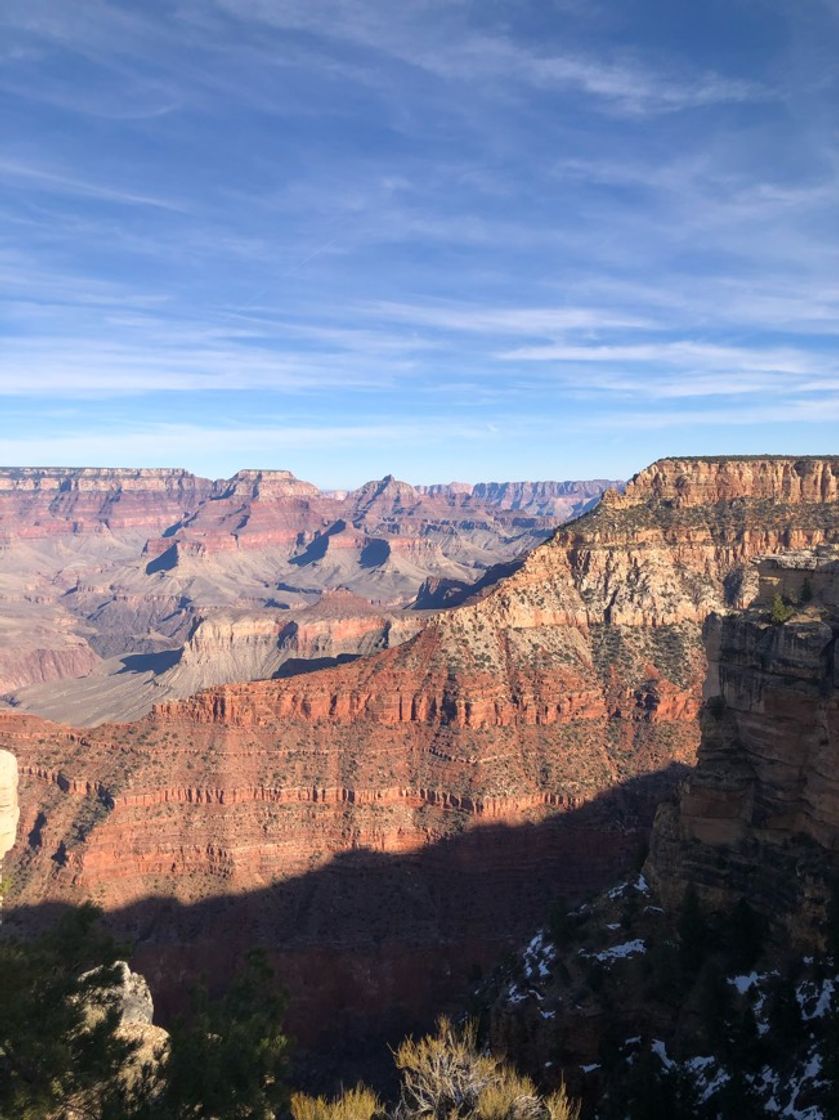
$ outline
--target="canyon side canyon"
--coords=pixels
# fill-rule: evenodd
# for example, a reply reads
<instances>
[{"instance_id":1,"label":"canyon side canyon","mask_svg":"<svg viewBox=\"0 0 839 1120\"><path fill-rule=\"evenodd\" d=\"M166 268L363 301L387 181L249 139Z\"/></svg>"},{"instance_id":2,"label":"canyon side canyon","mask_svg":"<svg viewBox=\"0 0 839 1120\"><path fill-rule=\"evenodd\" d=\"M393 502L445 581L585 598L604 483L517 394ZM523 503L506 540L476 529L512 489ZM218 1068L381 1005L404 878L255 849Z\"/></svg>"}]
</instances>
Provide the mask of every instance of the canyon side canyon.
<instances>
[{"instance_id":1,"label":"canyon side canyon","mask_svg":"<svg viewBox=\"0 0 839 1120\"><path fill-rule=\"evenodd\" d=\"M649 829L655 806L695 760L706 661L700 631L710 612L745 606L758 590L753 557L839 542L839 458L662 459L532 550L512 572L453 607L433 612L395 647L307 674L215 686L182 700L162 700L141 720L74 729L13 709L0 713L0 743L19 759L22 843L10 854L9 921L30 923L60 904L90 897L106 906L115 928L134 939L136 960L165 1010L173 981L202 969L220 972L255 942L267 946L290 992L292 1025L302 1039L323 1041L374 1028L386 1036L426 1016L465 990L469 977L542 920L552 898L579 896L609 882L633 860ZM199 532L186 526L148 549L148 565L178 549L174 572Z\"/></svg>"}]
</instances>

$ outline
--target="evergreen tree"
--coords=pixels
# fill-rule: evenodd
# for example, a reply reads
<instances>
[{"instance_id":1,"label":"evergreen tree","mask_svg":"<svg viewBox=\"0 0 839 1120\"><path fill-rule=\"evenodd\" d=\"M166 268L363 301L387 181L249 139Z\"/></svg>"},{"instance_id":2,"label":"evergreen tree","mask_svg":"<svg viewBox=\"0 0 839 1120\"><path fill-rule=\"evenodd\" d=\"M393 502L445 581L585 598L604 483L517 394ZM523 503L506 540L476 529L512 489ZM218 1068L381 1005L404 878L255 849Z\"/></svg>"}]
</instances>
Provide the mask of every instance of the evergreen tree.
<instances>
[{"instance_id":1,"label":"evergreen tree","mask_svg":"<svg viewBox=\"0 0 839 1120\"><path fill-rule=\"evenodd\" d=\"M826 905L825 939L827 952L835 961L839 960L839 877L833 877L830 883L830 890Z\"/></svg>"},{"instance_id":2,"label":"evergreen tree","mask_svg":"<svg viewBox=\"0 0 839 1120\"><path fill-rule=\"evenodd\" d=\"M777 624L782 624L788 621L794 613L794 609L786 603L778 592L775 592L773 596L770 611L772 621Z\"/></svg>"},{"instance_id":3,"label":"evergreen tree","mask_svg":"<svg viewBox=\"0 0 839 1120\"><path fill-rule=\"evenodd\" d=\"M741 898L733 909L725 926L724 939L724 946L731 966L735 971L743 973L750 971L754 966L762 950L765 936L765 921L750 905L745 898Z\"/></svg>"},{"instance_id":4,"label":"evergreen tree","mask_svg":"<svg viewBox=\"0 0 839 1120\"><path fill-rule=\"evenodd\" d=\"M212 999L204 987L194 991L190 1015L175 1021L170 1032L170 1056L167 1063L163 1088L144 1114L156 1120L185 1120L197 1117L212 1117L216 1120L265 1120L287 1104L286 1080L289 1044L281 1028L284 1001L272 989L273 974L262 951L251 951L241 972L234 978L226 993Z\"/></svg>"},{"instance_id":5,"label":"evergreen tree","mask_svg":"<svg viewBox=\"0 0 839 1120\"><path fill-rule=\"evenodd\" d=\"M768 1013L770 1027L769 1038L779 1055L784 1055L789 1051L790 1045L800 1041L802 1030L801 1010L797 1000L795 986L789 977L780 977L772 984Z\"/></svg>"},{"instance_id":6,"label":"evergreen tree","mask_svg":"<svg viewBox=\"0 0 839 1120\"><path fill-rule=\"evenodd\" d=\"M273 992L271 972L263 956L254 952L222 996L212 1000L203 988L196 993L191 1015L174 1023L166 1051L140 1069L137 1043L119 1029L120 1004L113 998L122 973L113 965L127 954L99 929L99 910L88 904L70 911L50 932L29 942L7 937L0 941L0 1120L229 1120L267 1120L288 1102L285 1084L288 1044L281 1028L283 1001Z\"/></svg>"},{"instance_id":7,"label":"evergreen tree","mask_svg":"<svg viewBox=\"0 0 839 1120\"><path fill-rule=\"evenodd\" d=\"M727 1030L731 1008L731 990L717 961L713 958L706 961L697 980L697 1005L705 1034L711 1045L725 1047L727 1043Z\"/></svg>"},{"instance_id":8,"label":"evergreen tree","mask_svg":"<svg viewBox=\"0 0 839 1120\"><path fill-rule=\"evenodd\" d=\"M0 941L0 1116L4 1120L64 1120L80 1115L130 1116L130 1106L121 1074L137 1046L117 1034L118 1012L106 999L118 981L113 965L120 955L116 944L98 930L98 911L89 903L66 914L51 932L30 943L7 937Z\"/></svg>"},{"instance_id":9,"label":"evergreen tree","mask_svg":"<svg viewBox=\"0 0 839 1120\"><path fill-rule=\"evenodd\" d=\"M736 1120L763 1120L767 1115L756 1093L740 1069L735 1068L730 1071L730 1078L714 1095L709 1103L712 1112L715 1116L736 1118Z\"/></svg>"}]
</instances>

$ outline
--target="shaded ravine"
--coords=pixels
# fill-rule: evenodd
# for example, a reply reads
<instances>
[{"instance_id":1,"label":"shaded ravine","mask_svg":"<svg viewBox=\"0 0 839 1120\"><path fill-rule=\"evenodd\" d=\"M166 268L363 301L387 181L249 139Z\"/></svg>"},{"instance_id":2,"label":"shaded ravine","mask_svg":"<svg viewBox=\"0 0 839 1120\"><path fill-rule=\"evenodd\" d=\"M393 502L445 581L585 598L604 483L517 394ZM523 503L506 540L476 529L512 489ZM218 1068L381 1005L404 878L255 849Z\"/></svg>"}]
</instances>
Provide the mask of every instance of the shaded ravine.
<instances>
[{"instance_id":1,"label":"shaded ravine","mask_svg":"<svg viewBox=\"0 0 839 1120\"><path fill-rule=\"evenodd\" d=\"M109 912L106 920L116 935L132 944L131 964L148 978L163 1026L184 1004L189 985L202 978L217 990L251 947L265 947L289 996L288 1027L302 1046L304 1067L314 1065L320 1077L346 1078L376 1070L378 1062L407 1031L426 1028L440 1011L464 1008L475 979L544 919L554 900L578 898L607 884L635 861L647 835L656 803L687 770L676 764L666 770L636 778L581 806L526 825L484 824L412 852L394 855L359 849L341 853L319 869L282 880L265 889L182 904L164 893ZM55 919L66 904L48 903L7 909L7 930L36 929Z\"/></svg>"}]
</instances>

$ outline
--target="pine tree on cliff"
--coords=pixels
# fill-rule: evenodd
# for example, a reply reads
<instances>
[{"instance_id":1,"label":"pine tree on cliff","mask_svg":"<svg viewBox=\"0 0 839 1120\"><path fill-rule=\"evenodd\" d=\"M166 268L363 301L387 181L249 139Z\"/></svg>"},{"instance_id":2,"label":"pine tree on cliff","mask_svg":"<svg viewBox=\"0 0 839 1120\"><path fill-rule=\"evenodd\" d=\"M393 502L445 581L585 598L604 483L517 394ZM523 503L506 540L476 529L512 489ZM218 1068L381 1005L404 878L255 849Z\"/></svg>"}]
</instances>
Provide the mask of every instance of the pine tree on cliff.
<instances>
[{"instance_id":1,"label":"pine tree on cliff","mask_svg":"<svg viewBox=\"0 0 839 1120\"><path fill-rule=\"evenodd\" d=\"M288 1041L281 1029L284 1002L272 989L273 974L262 952L253 951L225 994L213 1000L204 988L194 992L191 1014L175 1022L170 1033L171 1055L166 1070L165 1088L149 1113L150 1120L190 1120L203 1116L234 1120L262 1120L283 1110L289 1100L286 1085Z\"/></svg>"},{"instance_id":2,"label":"pine tree on cliff","mask_svg":"<svg viewBox=\"0 0 839 1120\"><path fill-rule=\"evenodd\" d=\"M97 932L97 910L88 905L69 912L48 934L29 944L6 937L0 944L0 1116L5 1120L62 1120L66 1117L87 1115L92 1098L96 1098L99 1116L131 1115L121 1074L138 1045L118 1036L118 1012L104 1006L103 993L117 981L110 973L119 954L113 940ZM104 1010L94 1023L90 1023L90 1007Z\"/></svg>"},{"instance_id":3,"label":"pine tree on cliff","mask_svg":"<svg viewBox=\"0 0 839 1120\"><path fill-rule=\"evenodd\" d=\"M700 969L709 948L709 929L694 886L690 882L683 898L677 926L680 948L680 962L686 975L694 975Z\"/></svg>"},{"instance_id":4,"label":"pine tree on cliff","mask_svg":"<svg viewBox=\"0 0 839 1120\"><path fill-rule=\"evenodd\" d=\"M770 611L772 621L776 624L782 624L788 621L794 614L794 608L786 604L779 592L775 592L773 596Z\"/></svg>"},{"instance_id":5,"label":"pine tree on cliff","mask_svg":"<svg viewBox=\"0 0 839 1120\"><path fill-rule=\"evenodd\" d=\"M0 942L0 1120L182 1120L212 1117L218 1120L264 1120L286 1105L287 1040L281 1029L283 1001L273 993L271 972L263 958L253 953L223 996L212 1000L203 990L195 995L191 1015L175 1023L166 1050L141 1066L138 1057L138 1044L120 1030L120 1013L107 998L119 981L118 958L126 954L98 928L99 912L90 904L72 910L48 933L29 942L6 938Z\"/></svg>"}]
</instances>

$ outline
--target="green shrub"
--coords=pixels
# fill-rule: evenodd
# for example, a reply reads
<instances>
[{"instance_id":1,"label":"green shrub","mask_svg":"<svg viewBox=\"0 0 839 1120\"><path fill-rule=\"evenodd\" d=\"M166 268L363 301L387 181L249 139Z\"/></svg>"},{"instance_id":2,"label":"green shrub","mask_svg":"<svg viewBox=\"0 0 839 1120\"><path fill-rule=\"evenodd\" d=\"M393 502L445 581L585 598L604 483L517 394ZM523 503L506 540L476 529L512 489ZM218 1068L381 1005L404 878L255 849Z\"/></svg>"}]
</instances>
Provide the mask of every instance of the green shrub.
<instances>
[{"instance_id":1,"label":"green shrub","mask_svg":"<svg viewBox=\"0 0 839 1120\"><path fill-rule=\"evenodd\" d=\"M774 592L770 611L772 622L776 624L782 624L788 621L794 614L794 608L785 602L779 592Z\"/></svg>"}]
</instances>

